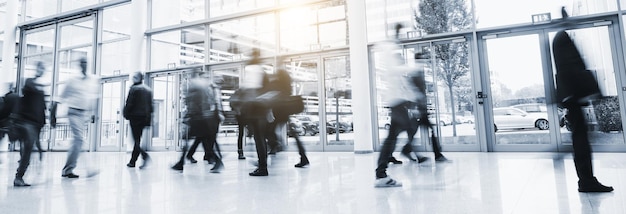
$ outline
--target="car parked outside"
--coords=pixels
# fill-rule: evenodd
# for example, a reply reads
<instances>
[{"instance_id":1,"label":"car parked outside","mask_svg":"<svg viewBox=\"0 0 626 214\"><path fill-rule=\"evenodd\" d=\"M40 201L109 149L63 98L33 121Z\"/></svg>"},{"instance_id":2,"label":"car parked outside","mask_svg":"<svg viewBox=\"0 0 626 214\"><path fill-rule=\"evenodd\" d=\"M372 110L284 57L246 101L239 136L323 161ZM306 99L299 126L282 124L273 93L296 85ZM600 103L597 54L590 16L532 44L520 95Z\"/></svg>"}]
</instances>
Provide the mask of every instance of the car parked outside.
<instances>
[{"instance_id":1,"label":"car parked outside","mask_svg":"<svg viewBox=\"0 0 626 214\"><path fill-rule=\"evenodd\" d=\"M303 115L296 115L294 117L301 121L302 124L304 129L304 134L302 135L309 135L313 136L318 134L319 132L319 124L316 119L315 121L314 121L311 116Z\"/></svg>"},{"instance_id":2,"label":"car parked outside","mask_svg":"<svg viewBox=\"0 0 626 214\"><path fill-rule=\"evenodd\" d=\"M433 124L437 124L441 126L453 125L452 124L452 116L447 114L439 114L439 118L436 117L436 114L429 114L428 117L431 123ZM437 120L438 118L438 122Z\"/></svg>"},{"instance_id":3,"label":"car parked outside","mask_svg":"<svg viewBox=\"0 0 626 214\"><path fill-rule=\"evenodd\" d=\"M542 103L529 103L525 104L521 104L510 106L512 107L520 109L530 114L536 114L540 117L548 118L547 108L546 104ZM565 125L565 110L561 108L558 108L557 115L558 113L559 122L559 126L562 127Z\"/></svg>"},{"instance_id":4,"label":"car parked outside","mask_svg":"<svg viewBox=\"0 0 626 214\"><path fill-rule=\"evenodd\" d=\"M494 126L494 130L496 131L504 129L516 129L533 128L537 128L541 130L547 130L549 127L549 123L547 118L547 114L536 113L530 114L520 109L512 107L503 107L499 108L493 108Z\"/></svg>"},{"instance_id":5,"label":"car parked outside","mask_svg":"<svg viewBox=\"0 0 626 214\"><path fill-rule=\"evenodd\" d=\"M336 120L332 120L327 122L327 132L330 134L335 134L338 130L340 134L341 133L350 132L352 129L351 125L345 122L340 121L338 124Z\"/></svg>"},{"instance_id":6,"label":"car parked outside","mask_svg":"<svg viewBox=\"0 0 626 214\"><path fill-rule=\"evenodd\" d=\"M289 124L288 128L293 131L300 136L302 136L307 133L305 131L305 130L301 121L296 118L292 116L290 116L289 119ZM288 134L291 137L293 137L291 130Z\"/></svg>"}]
</instances>

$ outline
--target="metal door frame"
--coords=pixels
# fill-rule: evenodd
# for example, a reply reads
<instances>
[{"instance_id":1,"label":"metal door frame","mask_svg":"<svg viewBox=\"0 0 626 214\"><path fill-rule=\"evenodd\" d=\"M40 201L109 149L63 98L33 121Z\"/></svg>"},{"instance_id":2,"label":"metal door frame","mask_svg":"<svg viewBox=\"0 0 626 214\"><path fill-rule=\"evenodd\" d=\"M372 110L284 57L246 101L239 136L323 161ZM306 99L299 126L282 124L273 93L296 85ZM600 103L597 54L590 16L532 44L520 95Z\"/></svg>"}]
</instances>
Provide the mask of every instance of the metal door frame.
<instances>
[{"instance_id":1,"label":"metal door frame","mask_svg":"<svg viewBox=\"0 0 626 214\"><path fill-rule=\"evenodd\" d=\"M619 17L613 16L605 16L586 19L581 19L576 22L565 27L558 22L536 26L528 26L490 31L481 32L477 33L478 43L479 57L481 68L481 78L483 82L490 83L486 44L487 39L512 37L530 35L537 35L542 64L545 89L546 101L549 113L550 121L558 121L557 108L554 101L556 92L554 82L551 51L549 34L556 31L565 29L570 30L591 28L601 26L607 26L611 48L612 60L616 75L616 84L620 87L624 85L625 78L623 72L623 57L621 50L622 45L619 36ZM536 145L538 144L526 145L497 145L493 126L483 126L486 134L487 148L488 151L543 152L564 152L573 150L571 145L563 145L561 139L561 135L556 126L550 126L550 144ZM492 108L493 104L490 95L484 93L485 98L483 107L485 116L484 119L484 124L493 124L493 117L492 112L486 110ZM626 145L620 144L618 145L592 145L593 151L626 151ZM622 118L622 124L625 124L625 114L626 110L623 90L618 90L618 97L620 101L620 106ZM491 92L490 84L482 84L481 91ZM625 133L622 132L623 138Z\"/></svg>"}]
</instances>

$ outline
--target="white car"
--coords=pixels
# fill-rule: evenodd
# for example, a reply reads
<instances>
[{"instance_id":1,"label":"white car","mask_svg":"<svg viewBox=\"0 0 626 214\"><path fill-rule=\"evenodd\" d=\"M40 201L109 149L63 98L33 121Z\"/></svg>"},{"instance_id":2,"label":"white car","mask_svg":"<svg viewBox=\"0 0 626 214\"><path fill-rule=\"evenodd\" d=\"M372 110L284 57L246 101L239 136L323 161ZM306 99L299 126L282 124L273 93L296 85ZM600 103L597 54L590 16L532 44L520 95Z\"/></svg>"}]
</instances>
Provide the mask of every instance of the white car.
<instances>
[{"instance_id":1,"label":"white car","mask_svg":"<svg viewBox=\"0 0 626 214\"><path fill-rule=\"evenodd\" d=\"M537 128L541 130L546 130L549 128L549 124L547 114L543 113L535 113L531 114L527 112L517 108L511 107L504 107L500 108L493 108L494 124L494 130L496 131L504 129L516 129L533 128Z\"/></svg>"}]
</instances>

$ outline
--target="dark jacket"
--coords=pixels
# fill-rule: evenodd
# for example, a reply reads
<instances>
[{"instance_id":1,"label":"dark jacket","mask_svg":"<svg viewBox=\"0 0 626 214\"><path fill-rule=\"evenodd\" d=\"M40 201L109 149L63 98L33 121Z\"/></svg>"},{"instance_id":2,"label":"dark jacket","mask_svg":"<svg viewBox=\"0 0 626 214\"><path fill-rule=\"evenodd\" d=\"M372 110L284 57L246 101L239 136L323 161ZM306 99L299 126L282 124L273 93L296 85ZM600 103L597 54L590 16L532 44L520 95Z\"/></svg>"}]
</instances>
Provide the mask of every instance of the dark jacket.
<instances>
[{"instance_id":1,"label":"dark jacket","mask_svg":"<svg viewBox=\"0 0 626 214\"><path fill-rule=\"evenodd\" d=\"M583 104L582 101L587 100L585 98L601 96L599 87L595 77L590 71L586 70L586 66L577 48L572 40L564 30L557 32L553 40L553 53L556 70L557 101L560 105L579 104Z\"/></svg>"},{"instance_id":2,"label":"dark jacket","mask_svg":"<svg viewBox=\"0 0 626 214\"><path fill-rule=\"evenodd\" d=\"M190 82L189 87L187 94L185 98L187 107L186 117L191 120L196 119L207 119L215 116L217 112L217 101L216 101L214 89L208 80L200 78L201 79L195 79Z\"/></svg>"},{"instance_id":3,"label":"dark jacket","mask_svg":"<svg viewBox=\"0 0 626 214\"><path fill-rule=\"evenodd\" d=\"M6 94L5 93L2 109L0 109L0 121L8 118L10 114L14 111L15 107L19 101L20 97L19 95L11 91Z\"/></svg>"},{"instance_id":4,"label":"dark jacket","mask_svg":"<svg viewBox=\"0 0 626 214\"><path fill-rule=\"evenodd\" d=\"M124 117L129 120L137 120L142 119L147 123L146 126L150 125L150 123L153 111L153 94L151 89L145 85L138 83L131 86L124 108L123 113Z\"/></svg>"},{"instance_id":5,"label":"dark jacket","mask_svg":"<svg viewBox=\"0 0 626 214\"><path fill-rule=\"evenodd\" d=\"M44 91L39 89L40 84L36 83L34 78L27 78L22 91L24 96L20 98L18 103L16 104L14 112L16 113L17 118L31 122L42 127L45 125L45 112L46 108Z\"/></svg>"},{"instance_id":6,"label":"dark jacket","mask_svg":"<svg viewBox=\"0 0 626 214\"><path fill-rule=\"evenodd\" d=\"M280 101L285 99L292 95L292 89L291 84L292 80L288 72L284 70L279 70L276 75L274 80L268 85L268 91L275 91L279 92L276 99ZM277 122L287 122L289 118L289 114L284 114L282 110L276 109L272 109L274 117Z\"/></svg>"}]
</instances>

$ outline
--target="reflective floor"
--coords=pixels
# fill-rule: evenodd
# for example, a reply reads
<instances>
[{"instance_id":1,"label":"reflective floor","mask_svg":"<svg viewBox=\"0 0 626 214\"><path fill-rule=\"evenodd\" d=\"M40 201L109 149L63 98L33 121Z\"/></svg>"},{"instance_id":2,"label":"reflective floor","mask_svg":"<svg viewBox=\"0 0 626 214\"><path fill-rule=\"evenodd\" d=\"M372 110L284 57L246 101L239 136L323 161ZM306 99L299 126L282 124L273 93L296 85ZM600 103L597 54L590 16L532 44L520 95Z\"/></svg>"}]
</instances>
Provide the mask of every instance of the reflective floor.
<instances>
[{"instance_id":1,"label":"reflective floor","mask_svg":"<svg viewBox=\"0 0 626 214\"><path fill-rule=\"evenodd\" d=\"M224 158L226 168L219 174L209 173L210 166L206 163L186 164L183 174L169 169L179 154L171 152L150 152L154 163L146 169L128 168L125 165L130 157L129 153L83 153L75 173L82 176L77 179L61 178L61 172L66 156L64 152L49 152L44 154L43 161L39 161L36 154L25 178L33 187L13 187L12 183L19 153L1 153L0 176L0 213L569 213L626 213L626 155L619 153L594 153L594 163L596 175L602 183L616 187L614 193L577 193L577 181L571 154L547 153L445 153L454 162L442 164L436 163L417 164L405 161L400 165L390 165L389 175L405 184L401 188L374 188L374 168L378 153L362 154L330 152L309 154L311 163L309 168L299 169L292 166L300 160L296 152L284 152L272 157L269 177L251 177L247 174L255 168L249 161L254 153L248 152L248 160L237 160L235 152L226 153ZM89 168L100 168L100 174L90 178L85 177ZM196 154L196 159L200 159L202 154ZM91 162L90 167L84 162Z\"/></svg>"}]
</instances>

